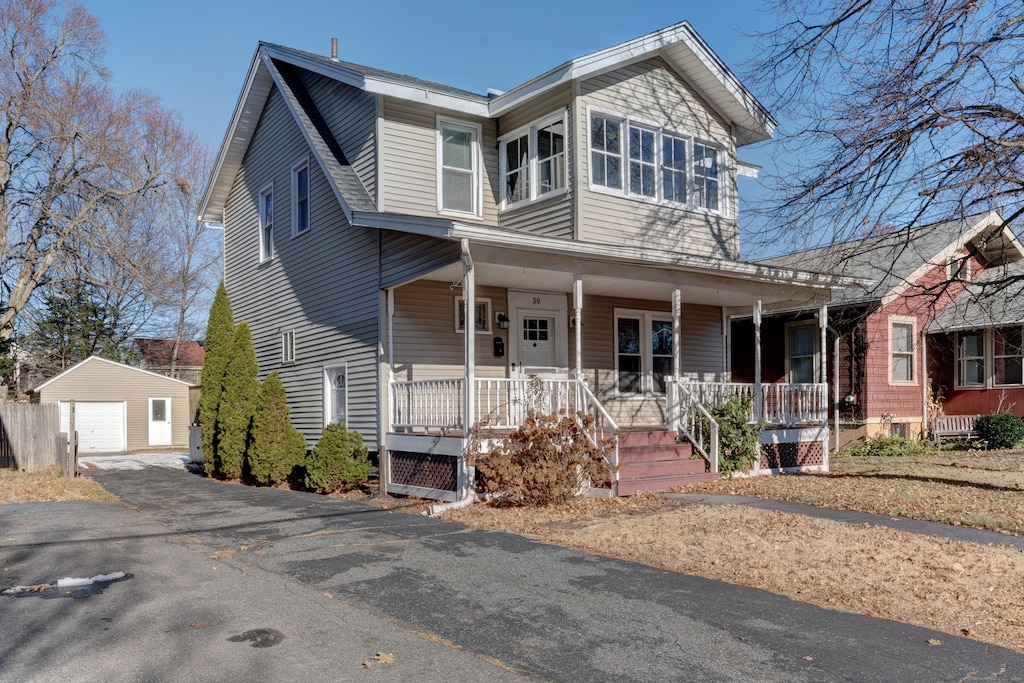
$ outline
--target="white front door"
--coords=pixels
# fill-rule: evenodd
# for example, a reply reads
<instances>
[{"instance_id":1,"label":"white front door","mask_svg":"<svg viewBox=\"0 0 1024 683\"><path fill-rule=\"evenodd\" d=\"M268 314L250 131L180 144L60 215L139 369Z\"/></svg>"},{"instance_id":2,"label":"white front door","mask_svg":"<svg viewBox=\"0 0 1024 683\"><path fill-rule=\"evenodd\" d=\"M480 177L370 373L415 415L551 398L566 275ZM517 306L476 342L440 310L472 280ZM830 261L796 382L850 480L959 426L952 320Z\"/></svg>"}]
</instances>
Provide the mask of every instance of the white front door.
<instances>
[{"instance_id":1,"label":"white front door","mask_svg":"<svg viewBox=\"0 0 1024 683\"><path fill-rule=\"evenodd\" d=\"M149 446L166 446L172 444L171 414L171 398L149 398Z\"/></svg>"},{"instance_id":2,"label":"white front door","mask_svg":"<svg viewBox=\"0 0 1024 683\"><path fill-rule=\"evenodd\" d=\"M519 347L520 375L549 374L557 371L556 356L556 342L557 334L554 315L549 315L545 312L532 312L520 314Z\"/></svg>"}]
</instances>

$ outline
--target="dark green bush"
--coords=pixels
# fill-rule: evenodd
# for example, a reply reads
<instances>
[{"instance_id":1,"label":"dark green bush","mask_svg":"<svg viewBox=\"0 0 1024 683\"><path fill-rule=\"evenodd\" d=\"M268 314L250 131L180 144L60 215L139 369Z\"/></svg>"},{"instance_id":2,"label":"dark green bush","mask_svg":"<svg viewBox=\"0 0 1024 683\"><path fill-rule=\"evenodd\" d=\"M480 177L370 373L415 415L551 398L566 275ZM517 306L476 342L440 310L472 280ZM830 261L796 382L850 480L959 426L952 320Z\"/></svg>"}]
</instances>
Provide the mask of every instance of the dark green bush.
<instances>
[{"instance_id":1,"label":"dark green bush","mask_svg":"<svg viewBox=\"0 0 1024 683\"><path fill-rule=\"evenodd\" d=\"M235 332L231 307L224 285L220 283L210 311L204 344L205 348L205 360L201 375L201 390L199 404L199 419L205 471L210 476L222 476L218 447L217 424L225 371L232 354Z\"/></svg>"},{"instance_id":2,"label":"dark green bush","mask_svg":"<svg viewBox=\"0 0 1024 683\"><path fill-rule=\"evenodd\" d=\"M307 488L320 493L331 493L335 491L350 489L368 481L371 470L371 464L367 456L367 450L358 431L348 431L344 424L334 423L325 427L317 445L307 457L305 481Z\"/></svg>"},{"instance_id":3,"label":"dark green bush","mask_svg":"<svg viewBox=\"0 0 1024 683\"><path fill-rule=\"evenodd\" d=\"M306 454L306 442L304 437L290 422L284 386L276 371L269 374L260 387L260 400L253 420L252 439L248 461L249 473L253 480L260 484L271 485L285 481L291 474L294 467L301 465Z\"/></svg>"},{"instance_id":4,"label":"dark green bush","mask_svg":"<svg viewBox=\"0 0 1024 683\"><path fill-rule=\"evenodd\" d=\"M227 479L238 479L242 477L251 441L252 422L256 409L260 391L256 356L248 326L244 322L236 327L231 357L226 366L220 403L217 416L217 456L220 474Z\"/></svg>"},{"instance_id":5,"label":"dark green bush","mask_svg":"<svg viewBox=\"0 0 1024 683\"><path fill-rule=\"evenodd\" d=\"M893 436L876 436L863 442L851 445L842 450L842 454L861 457L901 457L917 455L934 450L933 446L921 440L914 440Z\"/></svg>"},{"instance_id":6,"label":"dark green bush","mask_svg":"<svg viewBox=\"0 0 1024 683\"><path fill-rule=\"evenodd\" d=\"M1014 447L1024 439L1024 419L1014 413L1004 412L995 412L976 418L975 429L979 439L986 441L989 448L1001 449Z\"/></svg>"},{"instance_id":7,"label":"dark green bush","mask_svg":"<svg viewBox=\"0 0 1024 683\"><path fill-rule=\"evenodd\" d=\"M752 469L760 456L760 426L748 422L753 409L753 396L733 395L725 402L711 407L708 411L719 425L719 470L724 476L734 472L746 472Z\"/></svg>"}]
</instances>

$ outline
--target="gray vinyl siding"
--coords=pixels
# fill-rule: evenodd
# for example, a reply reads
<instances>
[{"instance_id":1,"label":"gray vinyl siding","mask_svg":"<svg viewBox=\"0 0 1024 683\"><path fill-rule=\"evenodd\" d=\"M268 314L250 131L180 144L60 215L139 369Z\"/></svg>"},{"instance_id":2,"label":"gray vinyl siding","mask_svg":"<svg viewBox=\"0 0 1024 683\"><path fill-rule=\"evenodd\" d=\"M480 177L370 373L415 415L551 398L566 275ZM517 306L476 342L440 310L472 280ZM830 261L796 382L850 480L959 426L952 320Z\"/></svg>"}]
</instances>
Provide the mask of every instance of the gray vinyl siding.
<instances>
[{"instance_id":1,"label":"gray vinyl siding","mask_svg":"<svg viewBox=\"0 0 1024 683\"><path fill-rule=\"evenodd\" d=\"M457 242L418 235L389 231L381 231L381 288L387 288L416 279L461 259L460 246Z\"/></svg>"},{"instance_id":2,"label":"gray vinyl siding","mask_svg":"<svg viewBox=\"0 0 1024 683\"><path fill-rule=\"evenodd\" d=\"M662 248L721 258L737 258L739 246L736 181L735 146L727 122L659 57L630 65L583 81L575 109L575 122L580 133L576 159L580 175L579 236L581 240L638 246L657 245ZM720 144L724 147L721 181L725 187L724 196L725 214L720 216L596 191L589 190L588 104L595 111L611 114L627 114L643 122ZM623 179L627 180L627 168L623 167Z\"/></svg>"},{"instance_id":3,"label":"gray vinyl siding","mask_svg":"<svg viewBox=\"0 0 1024 683\"><path fill-rule=\"evenodd\" d=\"M461 221L480 221L489 225L497 225L497 197L498 157L495 121L460 116L384 96L380 122L379 205L384 212L431 217L450 217L438 212L437 157L437 115L453 121L482 125L481 149L483 160L483 184L482 219L459 217Z\"/></svg>"},{"instance_id":4,"label":"gray vinyl siding","mask_svg":"<svg viewBox=\"0 0 1024 683\"><path fill-rule=\"evenodd\" d=\"M460 378L465 376L465 334L456 332L455 301L461 294L461 288L451 289L450 282L420 280L396 289L393 337L395 376L398 381ZM509 330L501 330L494 321L495 312L508 313L506 288L478 286L476 293L478 299L491 299L491 333L476 333L476 375L481 378L506 377L507 356L495 357L493 351L493 338L501 337L507 351Z\"/></svg>"},{"instance_id":5,"label":"gray vinyl siding","mask_svg":"<svg viewBox=\"0 0 1024 683\"><path fill-rule=\"evenodd\" d=\"M568 239L573 237L573 196L575 165L574 160L575 121L571 113L572 97L572 84L568 83L551 90L502 116L498 120L498 131L500 136L553 114L565 113L567 125L566 138L567 192L554 198L541 199L532 203L502 211L499 215L499 223L502 228L540 235ZM500 199L502 180L498 177L498 190Z\"/></svg>"},{"instance_id":6,"label":"gray vinyl siding","mask_svg":"<svg viewBox=\"0 0 1024 683\"><path fill-rule=\"evenodd\" d=\"M377 197L376 138L376 123L377 115L376 96L311 72L302 71L302 80L332 134L338 142L347 159L371 197L376 201Z\"/></svg>"},{"instance_id":7,"label":"gray vinyl siding","mask_svg":"<svg viewBox=\"0 0 1024 683\"><path fill-rule=\"evenodd\" d=\"M57 378L38 391L38 402L51 403L74 400L80 402L125 402L126 432L126 447L130 452L149 449L149 398L171 398L172 447L188 448L188 429L191 419L189 407L189 385L151 374L147 372L94 359L81 364L63 376Z\"/></svg>"},{"instance_id":8,"label":"gray vinyl siding","mask_svg":"<svg viewBox=\"0 0 1024 683\"><path fill-rule=\"evenodd\" d=\"M311 446L318 440L323 424L323 366L347 363L349 426L358 430L371 450L377 446L378 380L378 325L379 238L376 231L352 227L347 221L319 165L310 157L310 230L296 238L291 236L291 166L309 153L308 146L277 88L271 92L227 202L224 237L225 279L236 321L249 323L262 377L277 369L286 387L292 422L303 432ZM259 263L259 221L257 205L259 191L273 181L275 212L275 256L270 262ZM295 331L296 362L281 364L281 333Z\"/></svg>"}]
</instances>

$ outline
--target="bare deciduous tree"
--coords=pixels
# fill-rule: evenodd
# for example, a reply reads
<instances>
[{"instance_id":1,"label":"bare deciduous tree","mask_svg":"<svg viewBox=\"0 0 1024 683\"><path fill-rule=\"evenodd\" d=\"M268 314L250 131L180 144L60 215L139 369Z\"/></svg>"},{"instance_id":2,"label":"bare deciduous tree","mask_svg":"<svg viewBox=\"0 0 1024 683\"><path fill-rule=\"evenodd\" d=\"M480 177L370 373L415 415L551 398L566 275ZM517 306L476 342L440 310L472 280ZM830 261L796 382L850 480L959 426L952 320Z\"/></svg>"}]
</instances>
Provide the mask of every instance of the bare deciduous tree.
<instances>
[{"instance_id":1,"label":"bare deciduous tree","mask_svg":"<svg viewBox=\"0 0 1024 683\"><path fill-rule=\"evenodd\" d=\"M1024 212L1024 81L1020 55L1024 53L1024 5L1008 0L776 0L766 11L778 17L775 29L760 36L760 57L750 65L751 80L783 121L781 153L766 222L777 241L779 226L826 243L864 236L880 223L906 227L998 209L1009 222Z\"/></svg>"},{"instance_id":2,"label":"bare deciduous tree","mask_svg":"<svg viewBox=\"0 0 1024 683\"><path fill-rule=\"evenodd\" d=\"M53 268L65 258L71 246L97 240L99 226L108 225L127 200L160 186L170 142L181 135L178 118L163 110L152 95L135 91L116 93L106 82L107 75L101 64L106 39L95 18L77 3L51 0L11 0L0 4L0 221L0 242L3 246L2 277L6 295L0 307L0 339L11 338L16 317L28 305L35 290L46 282Z\"/></svg>"}]
</instances>

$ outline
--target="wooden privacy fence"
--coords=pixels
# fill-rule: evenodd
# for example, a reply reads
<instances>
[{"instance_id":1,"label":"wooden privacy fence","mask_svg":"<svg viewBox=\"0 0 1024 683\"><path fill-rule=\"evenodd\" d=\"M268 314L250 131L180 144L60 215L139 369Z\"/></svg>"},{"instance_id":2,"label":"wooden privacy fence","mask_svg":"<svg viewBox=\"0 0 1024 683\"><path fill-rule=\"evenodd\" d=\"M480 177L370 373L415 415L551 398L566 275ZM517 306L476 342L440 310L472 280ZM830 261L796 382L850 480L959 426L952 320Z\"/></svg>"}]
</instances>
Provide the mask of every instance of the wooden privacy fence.
<instances>
[{"instance_id":1,"label":"wooden privacy fence","mask_svg":"<svg viewBox=\"0 0 1024 683\"><path fill-rule=\"evenodd\" d=\"M21 403L1 403L0 408L0 467L31 471L36 471L57 463L65 473L75 474L76 469L72 450L67 447L67 436L59 434L59 409L56 403L33 404Z\"/></svg>"}]
</instances>

